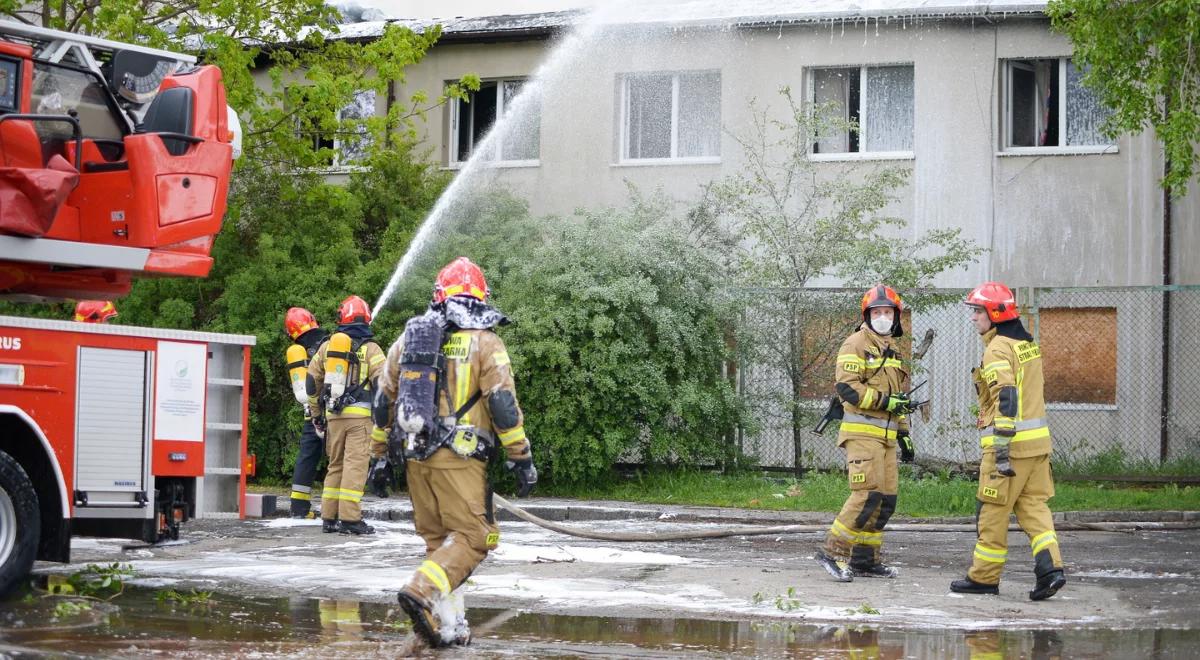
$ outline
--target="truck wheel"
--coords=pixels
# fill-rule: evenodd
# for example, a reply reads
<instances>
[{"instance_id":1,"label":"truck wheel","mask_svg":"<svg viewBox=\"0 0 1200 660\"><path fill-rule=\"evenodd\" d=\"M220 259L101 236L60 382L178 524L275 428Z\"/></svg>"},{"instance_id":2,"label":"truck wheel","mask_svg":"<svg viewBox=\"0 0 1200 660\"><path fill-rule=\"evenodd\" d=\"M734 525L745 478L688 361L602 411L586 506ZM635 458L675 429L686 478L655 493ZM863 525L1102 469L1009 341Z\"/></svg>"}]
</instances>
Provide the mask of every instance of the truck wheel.
<instances>
[{"instance_id":1,"label":"truck wheel","mask_svg":"<svg viewBox=\"0 0 1200 660\"><path fill-rule=\"evenodd\" d=\"M6 595L27 577L34 561L40 536L40 515L37 495L24 469L7 453L0 451L0 596Z\"/></svg>"}]
</instances>

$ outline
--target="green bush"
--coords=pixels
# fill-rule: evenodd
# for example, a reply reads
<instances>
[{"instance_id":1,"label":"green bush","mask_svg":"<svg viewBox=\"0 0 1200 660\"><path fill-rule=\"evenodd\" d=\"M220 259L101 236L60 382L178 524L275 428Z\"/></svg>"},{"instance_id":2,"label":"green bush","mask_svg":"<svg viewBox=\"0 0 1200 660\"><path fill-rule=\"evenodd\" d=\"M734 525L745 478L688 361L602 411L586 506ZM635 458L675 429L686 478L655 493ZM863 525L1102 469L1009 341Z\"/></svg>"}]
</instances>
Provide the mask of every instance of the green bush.
<instances>
[{"instance_id":1,"label":"green bush","mask_svg":"<svg viewBox=\"0 0 1200 660\"><path fill-rule=\"evenodd\" d=\"M731 384L721 377L731 305L721 293L717 253L696 245L665 199L634 196L627 207L579 212L572 218L535 218L522 202L497 189L468 201L399 288L394 306L410 314L424 307L436 268L461 254L482 265L494 295L493 302L515 322L499 331L512 357L518 391L539 468L550 481L576 484L603 476L621 456L648 463L709 464L729 457L725 438L738 422L740 408Z\"/></svg>"}]
</instances>

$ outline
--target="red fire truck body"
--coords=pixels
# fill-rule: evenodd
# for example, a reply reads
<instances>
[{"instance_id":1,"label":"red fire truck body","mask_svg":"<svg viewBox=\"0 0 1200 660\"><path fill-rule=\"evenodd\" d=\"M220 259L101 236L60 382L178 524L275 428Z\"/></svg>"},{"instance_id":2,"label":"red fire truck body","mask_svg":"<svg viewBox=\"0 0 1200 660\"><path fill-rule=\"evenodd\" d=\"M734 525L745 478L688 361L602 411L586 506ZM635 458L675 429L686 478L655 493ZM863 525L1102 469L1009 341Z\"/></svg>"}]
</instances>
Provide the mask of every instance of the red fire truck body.
<instances>
[{"instance_id":1,"label":"red fire truck body","mask_svg":"<svg viewBox=\"0 0 1200 660\"><path fill-rule=\"evenodd\" d=\"M0 299L31 301L115 297L127 293L134 276L207 276L212 263L210 252L224 217L232 165L241 148L237 115L227 105L220 70L187 55L0 20ZM178 524L194 516L241 516L247 475L246 446L249 356L254 337L0 316L0 595L25 579L35 559L68 561L72 533L154 541L178 536Z\"/></svg>"}]
</instances>

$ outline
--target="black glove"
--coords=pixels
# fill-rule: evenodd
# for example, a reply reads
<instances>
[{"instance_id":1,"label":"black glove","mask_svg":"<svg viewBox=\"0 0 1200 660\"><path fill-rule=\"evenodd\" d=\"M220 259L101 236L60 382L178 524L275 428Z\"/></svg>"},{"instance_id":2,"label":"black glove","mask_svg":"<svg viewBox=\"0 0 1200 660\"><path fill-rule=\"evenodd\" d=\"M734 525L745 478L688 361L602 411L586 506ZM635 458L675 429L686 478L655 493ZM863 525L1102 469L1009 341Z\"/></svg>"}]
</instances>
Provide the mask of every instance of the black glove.
<instances>
[{"instance_id":1,"label":"black glove","mask_svg":"<svg viewBox=\"0 0 1200 660\"><path fill-rule=\"evenodd\" d=\"M899 431L897 435L897 439L900 456L900 461L904 463L911 463L915 462L915 448L909 432L905 431Z\"/></svg>"},{"instance_id":2,"label":"black glove","mask_svg":"<svg viewBox=\"0 0 1200 660\"><path fill-rule=\"evenodd\" d=\"M506 461L505 468L515 473L519 486L517 493L517 498L523 498L528 496L533 489L537 482L537 471L531 458L518 461Z\"/></svg>"},{"instance_id":3,"label":"black glove","mask_svg":"<svg viewBox=\"0 0 1200 660\"><path fill-rule=\"evenodd\" d=\"M389 462L386 458L376 459L370 469L368 480L372 491L377 497L386 498L389 496L388 488L392 480L391 467Z\"/></svg>"},{"instance_id":4,"label":"black glove","mask_svg":"<svg viewBox=\"0 0 1200 660\"><path fill-rule=\"evenodd\" d=\"M327 427L327 421L324 415L313 416L312 420L313 426L316 433L319 438L324 439L326 435Z\"/></svg>"}]
</instances>

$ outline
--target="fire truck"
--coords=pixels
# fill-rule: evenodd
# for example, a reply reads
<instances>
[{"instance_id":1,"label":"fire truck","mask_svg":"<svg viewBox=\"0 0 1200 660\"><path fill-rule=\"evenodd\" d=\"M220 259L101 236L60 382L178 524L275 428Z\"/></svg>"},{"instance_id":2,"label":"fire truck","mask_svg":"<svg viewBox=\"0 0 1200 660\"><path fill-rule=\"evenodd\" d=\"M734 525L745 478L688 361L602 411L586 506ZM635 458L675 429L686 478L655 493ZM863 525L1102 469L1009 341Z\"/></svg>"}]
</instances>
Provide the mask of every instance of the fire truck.
<instances>
[{"instance_id":1,"label":"fire truck","mask_svg":"<svg viewBox=\"0 0 1200 660\"><path fill-rule=\"evenodd\" d=\"M240 148L240 125L226 102L220 69L199 64L192 56L0 20L0 299L31 301L119 297L129 291L133 277L206 276L212 266L211 249L225 214L231 168ZM250 348L255 337L0 316L0 594L24 580L35 559L69 562L72 534L138 539L150 543L178 536L179 524L194 516L241 516L248 471L246 440Z\"/></svg>"}]
</instances>

